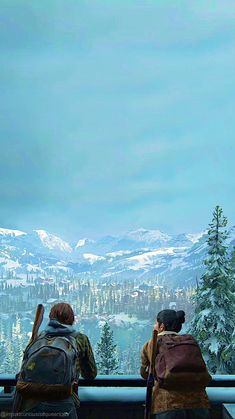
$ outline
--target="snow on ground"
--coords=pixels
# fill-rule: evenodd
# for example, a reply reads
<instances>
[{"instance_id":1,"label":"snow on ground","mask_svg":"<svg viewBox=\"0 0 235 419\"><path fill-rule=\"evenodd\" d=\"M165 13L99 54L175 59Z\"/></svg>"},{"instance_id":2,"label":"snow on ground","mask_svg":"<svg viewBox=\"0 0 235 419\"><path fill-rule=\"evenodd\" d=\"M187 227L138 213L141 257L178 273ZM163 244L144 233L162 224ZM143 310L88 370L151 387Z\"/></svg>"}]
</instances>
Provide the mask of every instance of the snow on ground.
<instances>
[{"instance_id":1,"label":"snow on ground","mask_svg":"<svg viewBox=\"0 0 235 419\"><path fill-rule=\"evenodd\" d=\"M104 325L106 321L111 325L118 327L127 327L135 325L145 325L150 321L146 320L140 320L135 316L130 317L129 315L124 313L119 313L121 314L116 314L107 316L107 318L101 317L98 324L99 324L100 329Z\"/></svg>"},{"instance_id":2,"label":"snow on ground","mask_svg":"<svg viewBox=\"0 0 235 419\"><path fill-rule=\"evenodd\" d=\"M66 266L66 262L64 261L58 261L56 264L56 266L61 266L65 267Z\"/></svg>"},{"instance_id":3,"label":"snow on ground","mask_svg":"<svg viewBox=\"0 0 235 419\"><path fill-rule=\"evenodd\" d=\"M128 258L127 259L132 265L128 267L133 270L146 269L149 265L153 265L157 266L156 263L156 257L160 256L172 256L175 254L174 249L176 248L172 247L167 247L169 248L162 248L139 255Z\"/></svg>"},{"instance_id":4,"label":"snow on ground","mask_svg":"<svg viewBox=\"0 0 235 419\"><path fill-rule=\"evenodd\" d=\"M42 270L38 265L29 264L25 265L27 266L26 268L28 272L43 272L43 268Z\"/></svg>"},{"instance_id":5,"label":"snow on ground","mask_svg":"<svg viewBox=\"0 0 235 419\"><path fill-rule=\"evenodd\" d=\"M128 250L121 250L114 252L110 252L105 255L109 257L114 257L127 255L132 253L132 251Z\"/></svg>"},{"instance_id":6,"label":"snow on ground","mask_svg":"<svg viewBox=\"0 0 235 419\"><path fill-rule=\"evenodd\" d=\"M83 256L83 258L89 261L90 263L91 264L92 264L98 261L105 260L105 257L96 255L91 253L84 253Z\"/></svg>"},{"instance_id":7,"label":"snow on ground","mask_svg":"<svg viewBox=\"0 0 235 419\"><path fill-rule=\"evenodd\" d=\"M126 269L118 270L114 270L116 268L112 267L114 268L111 268L109 272L106 272L101 275L102 278L107 278L112 276L116 276L115 277L120 274L121 274L126 271ZM115 271L111 272L110 272L111 270L112 269Z\"/></svg>"},{"instance_id":8,"label":"snow on ground","mask_svg":"<svg viewBox=\"0 0 235 419\"><path fill-rule=\"evenodd\" d=\"M4 258L0 258L0 263L3 263L4 264L4 268L9 270L21 267L21 265L18 260L16 261L10 259Z\"/></svg>"},{"instance_id":9,"label":"snow on ground","mask_svg":"<svg viewBox=\"0 0 235 419\"><path fill-rule=\"evenodd\" d=\"M12 285L12 287L19 287L21 285L26 285L27 283L27 278L25 277L26 278L14 279L7 279L6 281L7 285Z\"/></svg>"},{"instance_id":10,"label":"snow on ground","mask_svg":"<svg viewBox=\"0 0 235 419\"><path fill-rule=\"evenodd\" d=\"M58 297L57 299L55 298L51 298L47 300L46 303L51 304L56 302L57 300L58 302Z\"/></svg>"},{"instance_id":11,"label":"snow on ground","mask_svg":"<svg viewBox=\"0 0 235 419\"><path fill-rule=\"evenodd\" d=\"M71 269L63 265L65 264L58 262L54 265L51 265L47 267L47 269L58 270L66 272L69 272L70 270Z\"/></svg>"}]
</instances>

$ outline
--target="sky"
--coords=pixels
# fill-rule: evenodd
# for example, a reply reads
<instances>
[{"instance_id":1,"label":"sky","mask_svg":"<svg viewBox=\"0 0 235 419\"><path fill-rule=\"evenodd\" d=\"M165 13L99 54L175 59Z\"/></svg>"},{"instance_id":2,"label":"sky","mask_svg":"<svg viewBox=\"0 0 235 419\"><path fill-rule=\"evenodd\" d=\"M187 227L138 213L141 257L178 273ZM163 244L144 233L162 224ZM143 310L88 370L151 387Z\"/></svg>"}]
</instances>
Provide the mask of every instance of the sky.
<instances>
[{"instance_id":1,"label":"sky","mask_svg":"<svg viewBox=\"0 0 235 419\"><path fill-rule=\"evenodd\" d=\"M109 234L118 234L138 228L159 229L168 233L197 232L206 228L212 217L212 211L216 205L221 205L230 225L235 224L234 210L235 104L235 5L234 0L207 0L51 0L43 1L21 0L0 0L0 184L1 188L0 227L20 229L26 231L34 229L45 229L66 239L94 238Z\"/></svg>"}]
</instances>

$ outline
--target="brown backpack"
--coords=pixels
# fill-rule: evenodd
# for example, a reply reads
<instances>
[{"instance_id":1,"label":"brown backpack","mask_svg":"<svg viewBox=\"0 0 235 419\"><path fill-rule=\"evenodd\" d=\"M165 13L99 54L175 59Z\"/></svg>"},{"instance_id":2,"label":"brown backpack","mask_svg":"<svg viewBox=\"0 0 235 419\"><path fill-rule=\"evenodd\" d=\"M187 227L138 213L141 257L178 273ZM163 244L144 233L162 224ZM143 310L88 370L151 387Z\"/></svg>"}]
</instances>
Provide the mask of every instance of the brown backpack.
<instances>
[{"instance_id":1,"label":"brown backpack","mask_svg":"<svg viewBox=\"0 0 235 419\"><path fill-rule=\"evenodd\" d=\"M186 390L191 391L204 389L211 380L211 377L207 370L206 365L202 357L201 351L199 346L195 339L190 335L163 335L158 338L157 353L155 364L155 369L156 377L160 387L170 390Z\"/></svg>"}]
</instances>

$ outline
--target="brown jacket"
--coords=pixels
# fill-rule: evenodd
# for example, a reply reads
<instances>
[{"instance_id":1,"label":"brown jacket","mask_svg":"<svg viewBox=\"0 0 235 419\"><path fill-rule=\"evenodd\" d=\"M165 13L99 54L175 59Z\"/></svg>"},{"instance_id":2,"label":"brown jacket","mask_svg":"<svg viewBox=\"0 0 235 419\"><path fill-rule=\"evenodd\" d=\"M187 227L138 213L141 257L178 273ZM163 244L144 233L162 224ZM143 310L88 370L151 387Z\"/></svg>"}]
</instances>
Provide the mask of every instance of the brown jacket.
<instances>
[{"instance_id":1,"label":"brown jacket","mask_svg":"<svg viewBox=\"0 0 235 419\"><path fill-rule=\"evenodd\" d=\"M209 404L208 397L205 390L191 392L189 391L169 391L165 389L159 387L158 383L155 380L155 384L153 388L152 401L152 413L157 413L169 410L183 409L206 408L210 408ZM148 375L148 371L150 364L152 344L152 339L144 344L141 355L141 364L140 373L142 377L146 379ZM165 334L178 334L174 332L163 332L157 335L161 336Z\"/></svg>"}]
</instances>

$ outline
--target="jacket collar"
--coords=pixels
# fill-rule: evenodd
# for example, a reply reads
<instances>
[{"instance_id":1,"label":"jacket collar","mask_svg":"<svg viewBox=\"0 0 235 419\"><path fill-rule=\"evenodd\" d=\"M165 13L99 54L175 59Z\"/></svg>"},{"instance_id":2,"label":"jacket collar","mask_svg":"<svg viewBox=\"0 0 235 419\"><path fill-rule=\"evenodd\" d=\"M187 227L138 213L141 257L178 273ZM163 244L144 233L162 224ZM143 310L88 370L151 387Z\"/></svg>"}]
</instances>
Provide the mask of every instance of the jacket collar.
<instances>
[{"instance_id":1,"label":"jacket collar","mask_svg":"<svg viewBox=\"0 0 235 419\"><path fill-rule=\"evenodd\" d=\"M62 333L63 334L70 334L74 332L75 332L75 330L72 326L72 325L63 324L58 321L55 319L51 319L45 329L45 330L47 333L58 334Z\"/></svg>"},{"instance_id":2,"label":"jacket collar","mask_svg":"<svg viewBox=\"0 0 235 419\"><path fill-rule=\"evenodd\" d=\"M173 331L164 331L159 333L158 332L158 336L169 335L178 335L178 333Z\"/></svg>"}]
</instances>

